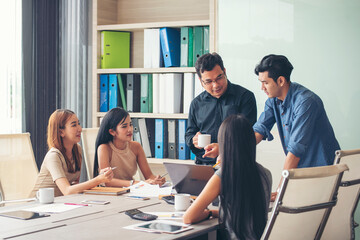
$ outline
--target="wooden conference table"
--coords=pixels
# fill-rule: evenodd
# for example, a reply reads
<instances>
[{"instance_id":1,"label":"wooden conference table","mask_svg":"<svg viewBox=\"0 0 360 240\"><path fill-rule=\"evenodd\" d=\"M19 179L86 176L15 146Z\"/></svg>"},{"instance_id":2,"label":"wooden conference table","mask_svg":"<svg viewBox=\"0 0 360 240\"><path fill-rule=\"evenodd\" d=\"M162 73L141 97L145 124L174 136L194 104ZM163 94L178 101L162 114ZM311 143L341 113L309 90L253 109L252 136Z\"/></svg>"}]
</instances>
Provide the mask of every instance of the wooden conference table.
<instances>
[{"instance_id":1,"label":"wooden conference table","mask_svg":"<svg viewBox=\"0 0 360 240\"><path fill-rule=\"evenodd\" d=\"M90 195L80 194L74 195L56 197L54 203L81 203L82 200L103 200L110 201L110 204L102 205L94 205L82 207L59 213L53 214L49 217L40 218L28 220L23 220L5 217L0 217L0 239L108 239L112 238L121 239L187 239L206 234L212 239L216 239L216 231L218 228L218 219L212 219L192 225L193 229L179 234L152 233L125 229L123 227L142 222L137 220L133 220L124 213L127 210L137 208L144 212L171 212L175 211L173 205L169 205L165 201L154 198L148 200L126 199L126 194L118 196ZM0 208L0 212L12 211L41 205L41 204L34 202L24 204L10 205ZM180 222L182 220L175 220Z\"/></svg>"}]
</instances>

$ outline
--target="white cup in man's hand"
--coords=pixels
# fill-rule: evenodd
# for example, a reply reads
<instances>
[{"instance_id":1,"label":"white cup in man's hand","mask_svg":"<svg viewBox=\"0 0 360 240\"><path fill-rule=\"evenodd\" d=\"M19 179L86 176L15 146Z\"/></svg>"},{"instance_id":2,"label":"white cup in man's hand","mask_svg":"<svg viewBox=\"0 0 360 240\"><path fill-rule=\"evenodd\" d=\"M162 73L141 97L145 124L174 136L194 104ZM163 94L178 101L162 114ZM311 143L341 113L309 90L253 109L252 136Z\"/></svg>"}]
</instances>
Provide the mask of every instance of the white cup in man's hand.
<instances>
[{"instance_id":1,"label":"white cup in man's hand","mask_svg":"<svg viewBox=\"0 0 360 240\"><path fill-rule=\"evenodd\" d=\"M198 146L202 148L203 148L211 143L211 135L209 134L199 134L198 137Z\"/></svg>"},{"instance_id":2,"label":"white cup in man's hand","mask_svg":"<svg viewBox=\"0 0 360 240\"><path fill-rule=\"evenodd\" d=\"M39 203L46 204L53 203L54 201L54 188L40 188L36 193L36 198L38 199Z\"/></svg>"}]
</instances>

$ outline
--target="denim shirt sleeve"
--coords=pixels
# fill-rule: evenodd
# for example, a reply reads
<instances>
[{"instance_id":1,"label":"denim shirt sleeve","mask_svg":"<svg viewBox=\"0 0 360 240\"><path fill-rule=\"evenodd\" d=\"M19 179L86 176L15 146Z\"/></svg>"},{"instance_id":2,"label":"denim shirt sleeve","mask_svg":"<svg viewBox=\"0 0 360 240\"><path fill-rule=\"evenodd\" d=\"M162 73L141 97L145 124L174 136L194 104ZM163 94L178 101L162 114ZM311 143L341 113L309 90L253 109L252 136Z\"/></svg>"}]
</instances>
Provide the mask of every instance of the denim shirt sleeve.
<instances>
[{"instance_id":1,"label":"denim shirt sleeve","mask_svg":"<svg viewBox=\"0 0 360 240\"><path fill-rule=\"evenodd\" d=\"M273 139L273 135L269 132L272 128L276 121L275 117L275 113L272 105L271 102L272 99L268 99L265 103L265 107L258 120L254 125L253 128L254 131L262 135L263 136L263 140L268 139L268 141L274 140Z\"/></svg>"},{"instance_id":2,"label":"denim shirt sleeve","mask_svg":"<svg viewBox=\"0 0 360 240\"><path fill-rule=\"evenodd\" d=\"M294 110L292 123L291 124L290 138L288 143L287 150L292 153L297 157L302 158L306 152L308 147L311 143L313 134L316 129L314 129L315 124L317 119L319 108L318 103L312 98L308 98L298 103Z\"/></svg>"}]
</instances>

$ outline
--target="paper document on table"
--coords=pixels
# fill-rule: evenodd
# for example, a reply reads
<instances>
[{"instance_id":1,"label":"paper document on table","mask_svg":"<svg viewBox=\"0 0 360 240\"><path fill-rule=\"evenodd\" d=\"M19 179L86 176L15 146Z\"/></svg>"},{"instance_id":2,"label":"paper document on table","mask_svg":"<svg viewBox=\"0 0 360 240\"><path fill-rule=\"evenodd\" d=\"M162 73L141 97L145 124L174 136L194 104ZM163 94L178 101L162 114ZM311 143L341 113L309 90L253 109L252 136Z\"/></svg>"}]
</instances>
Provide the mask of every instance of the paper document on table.
<instances>
[{"instance_id":1,"label":"paper document on table","mask_svg":"<svg viewBox=\"0 0 360 240\"><path fill-rule=\"evenodd\" d=\"M84 206L74 205L66 205L63 203L55 203L51 204L46 204L40 205L33 207L27 208L22 210L30 211L42 213L57 213L64 212L70 210L72 210L76 208L82 207Z\"/></svg>"},{"instance_id":2,"label":"paper document on table","mask_svg":"<svg viewBox=\"0 0 360 240\"><path fill-rule=\"evenodd\" d=\"M159 217L156 219L182 219L185 212L145 212L145 213L155 215Z\"/></svg>"},{"instance_id":3,"label":"paper document on table","mask_svg":"<svg viewBox=\"0 0 360 240\"><path fill-rule=\"evenodd\" d=\"M166 187L160 188L159 185L152 185L148 183L141 181L139 183L135 184L130 187L130 196L137 195L135 196L150 197L157 197L160 195L167 195L171 194L172 187Z\"/></svg>"}]
</instances>

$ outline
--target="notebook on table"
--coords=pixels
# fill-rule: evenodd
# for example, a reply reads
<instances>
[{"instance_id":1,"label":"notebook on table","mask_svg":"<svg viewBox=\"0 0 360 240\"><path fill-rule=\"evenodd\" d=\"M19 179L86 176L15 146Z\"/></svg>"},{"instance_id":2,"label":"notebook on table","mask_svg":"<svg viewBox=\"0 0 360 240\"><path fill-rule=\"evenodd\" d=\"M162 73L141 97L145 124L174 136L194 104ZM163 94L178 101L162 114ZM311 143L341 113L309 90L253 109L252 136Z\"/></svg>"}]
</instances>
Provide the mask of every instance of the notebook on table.
<instances>
[{"instance_id":1,"label":"notebook on table","mask_svg":"<svg viewBox=\"0 0 360 240\"><path fill-rule=\"evenodd\" d=\"M130 190L129 188L125 188L107 187L94 187L94 188L87 190L83 190L84 194L90 194L107 195L119 195L130 192Z\"/></svg>"}]
</instances>

